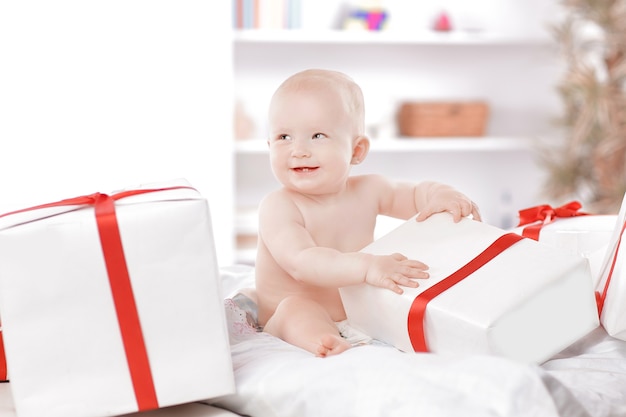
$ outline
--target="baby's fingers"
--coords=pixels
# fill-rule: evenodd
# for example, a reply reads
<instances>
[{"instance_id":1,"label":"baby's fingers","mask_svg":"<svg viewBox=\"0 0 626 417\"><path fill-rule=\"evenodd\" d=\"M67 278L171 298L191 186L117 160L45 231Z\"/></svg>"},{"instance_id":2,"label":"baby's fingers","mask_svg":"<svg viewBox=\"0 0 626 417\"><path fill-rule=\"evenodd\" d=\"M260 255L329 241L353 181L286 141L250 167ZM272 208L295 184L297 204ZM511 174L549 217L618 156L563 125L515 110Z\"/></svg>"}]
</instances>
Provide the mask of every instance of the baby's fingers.
<instances>
[{"instance_id":1,"label":"baby's fingers","mask_svg":"<svg viewBox=\"0 0 626 417\"><path fill-rule=\"evenodd\" d=\"M410 278L405 275L401 273L397 272L390 275L382 280L380 287L388 289L398 294L402 294L404 292L400 286L414 288L418 287L418 283L414 279Z\"/></svg>"},{"instance_id":2,"label":"baby's fingers","mask_svg":"<svg viewBox=\"0 0 626 417\"><path fill-rule=\"evenodd\" d=\"M393 278L387 278L383 280L381 287L384 288L388 289L398 294L402 294L404 292L403 291Z\"/></svg>"},{"instance_id":3,"label":"baby's fingers","mask_svg":"<svg viewBox=\"0 0 626 417\"><path fill-rule=\"evenodd\" d=\"M478 221L482 221L481 214L480 216L480 211L478 207L475 203L472 203L472 209L471 214L473 219Z\"/></svg>"},{"instance_id":4,"label":"baby's fingers","mask_svg":"<svg viewBox=\"0 0 626 417\"><path fill-rule=\"evenodd\" d=\"M428 276L427 269L428 271L428 266L423 262L412 260L407 260L401 263L406 268L402 271L406 276L414 278L427 278Z\"/></svg>"},{"instance_id":5,"label":"baby's fingers","mask_svg":"<svg viewBox=\"0 0 626 417\"><path fill-rule=\"evenodd\" d=\"M473 201L469 200L463 200L458 203L459 210L450 210L453 215L455 223L459 221L463 218L467 217L471 215L474 220L482 221L481 220L480 212L477 206Z\"/></svg>"},{"instance_id":6,"label":"baby's fingers","mask_svg":"<svg viewBox=\"0 0 626 417\"><path fill-rule=\"evenodd\" d=\"M416 219L417 222L420 222L425 220L433 214L435 213L433 211L428 209L423 209L425 210L420 211L417 216Z\"/></svg>"},{"instance_id":7,"label":"baby's fingers","mask_svg":"<svg viewBox=\"0 0 626 417\"><path fill-rule=\"evenodd\" d=\"M406 276L402 275L398 275L398 276L395 281L397 285L405 286L406 287L415 288L419 286L418 282L414 278L410 278Z\"/></svg>"}]
</instances>

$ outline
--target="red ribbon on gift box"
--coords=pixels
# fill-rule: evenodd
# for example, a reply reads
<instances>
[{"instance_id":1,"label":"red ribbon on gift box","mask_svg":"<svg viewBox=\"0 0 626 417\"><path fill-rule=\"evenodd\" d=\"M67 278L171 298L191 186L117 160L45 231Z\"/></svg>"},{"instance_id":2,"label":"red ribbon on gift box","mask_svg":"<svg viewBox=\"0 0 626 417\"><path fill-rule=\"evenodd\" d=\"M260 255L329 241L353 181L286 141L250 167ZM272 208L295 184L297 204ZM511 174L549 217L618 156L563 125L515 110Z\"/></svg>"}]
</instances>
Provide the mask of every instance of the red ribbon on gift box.
<instances>
[{"instance_id":1,"label":"red ribbon on gift box","mask_svg":"<svg viewBox=\"0 0 626 417\"><path fill-rule=\"evenodd\" d=\"M613 256L612 261L608 275L602 292L598 291L595 293L599 316L601 316L604 305L607 295L611 280L616 264L623 236L626 230L626 222L622 227L620 235L617 242Z\"/></svg>"},{"instance_id":2,"label":"red ribbon on gift box","mask_svg":"<svg viewBox=\"0 0 626 417\"><path fill-rule=\"evenodd\" d=\"M93 205L102 249L125 352L131 378L139 411L145 411L155 409L159 407L149 361L125 257L115 210L115 201L124 198L148 193L178 189L194 189L186 186L176 186L165 188L130 190L117 193L111 196L100 193L68 199L15 211L1 215L0 218L18 213L46 208L77 205Z\"/></svg>"},{"instance_id":3,"label":"red ribbon on gift box","mask_svg":"<svg viewBox=\"0 0 626 417\"><path fill-rule=\"evenodd\" d=\"M408 317L407 326L410 340L413 347L416 352L428 352L429 350L426 339L425 322L426 308L429 302L439 295L458 283L468 277L501 253L519 241L524 237L514 233L508 233L501 236L475 258L446 278L435 284L418 295L414 300L410 308Z\"/></svg>"},{"instance_id":4,"label":"red ribbon on gift box","mask_svg":"<svg viewBox=\"0 0 626 417\"><path fill-rule=\"evenodd\" d=\"M4 346L1 327L0 330L0 381L6 381L8 380L7 375L7 366L4 348Z\"/></svg>"},{"instance_id":5,"label":"red ribbon on gift box","mask_svg":"<svg viewBox=\"0 0 626 417\"><path fill-rule=\"evenodd\" d=\"M530 225L523 229L522 235L535 240L539 240L540 231L542 227L552 222L557 218L563 218L589 215L589 213L579 211L582 206L578 201L572 201L562 206L554 208L548 205L542 205L524 209L519 211L519 222L518 227ZM539 222L538 224L532 224Z\"/></svg>"}]
</instances>

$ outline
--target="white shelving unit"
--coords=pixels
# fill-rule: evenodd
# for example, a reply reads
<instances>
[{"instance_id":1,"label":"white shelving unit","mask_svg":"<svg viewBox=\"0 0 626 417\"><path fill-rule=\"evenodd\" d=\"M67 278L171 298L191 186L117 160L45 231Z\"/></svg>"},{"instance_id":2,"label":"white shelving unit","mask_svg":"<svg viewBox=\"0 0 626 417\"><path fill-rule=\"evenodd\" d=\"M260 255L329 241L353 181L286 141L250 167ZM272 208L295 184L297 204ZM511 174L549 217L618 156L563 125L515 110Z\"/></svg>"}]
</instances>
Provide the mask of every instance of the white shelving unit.
<instances>
[{"instance_id":1,"label":"white shelving unit","mask_svg":"<svg viewBox=\"0 0 626 417\"><path fill-rule=\"evenodd\" d=\"M268 101L277 85L288 76L302 69L316 67L337 69L351 75L362 87L366 102L366 123L372 140L370 154L363 164L354 167L353 173L378 172L400 180L420 181L430 179L450 183L469 195L480 205L485 221L504 227L511 226L519 209L542 202L540 191L544 179L537 163L537 149L540 144L559 138L552 121L559 111L555 87L559 72L552 43L548 36L480 32L476 33L394 32L354 32L330 30L313 31L246 30L233 32L236 96L257 126L253 139L235 141L237 232L242 235L253 235L256 230L255 208L262 196L278 185L271 174L264 134L264 119ZM395 112L400 102L408 100L459 100L482 98L491 105L487 136L479 138L400 138L395 133ZM239 252L239 262L253 262L254 249L249 246Z\"/></svg>"},{"instance_id":2,"label":"white shelving unit","mask_svg":"<svg viewBox=\"0 0 626 417\"><path fill-rule=\"evenodd\" d=\"M360 44L373 45L377 44L386 45L398 44L403 45L530 45L546 45L551 43L550 39L546 36L512 34L476 31L477 32L459 31L448 32L422 31L367 31L333 30L301 30L246 29L234 31L234 41L240 44L246 43L255 44L285 43L308 44Z\"/></svg>"}]
</instances>

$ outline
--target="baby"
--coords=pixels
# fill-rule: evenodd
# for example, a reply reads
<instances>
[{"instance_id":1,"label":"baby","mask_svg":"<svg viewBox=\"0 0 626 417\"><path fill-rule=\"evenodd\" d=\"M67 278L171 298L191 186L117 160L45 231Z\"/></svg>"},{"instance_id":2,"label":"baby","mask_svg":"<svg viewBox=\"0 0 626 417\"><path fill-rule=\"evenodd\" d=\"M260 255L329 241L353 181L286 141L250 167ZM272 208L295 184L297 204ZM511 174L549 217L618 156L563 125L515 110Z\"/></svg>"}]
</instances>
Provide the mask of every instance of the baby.
<instances>
[{"instance_id":1,"label":"baby","mask_svg":"<svg viewBox=\"0 0 626 417\"><path fill-rule=\"evenodd\" d=\"M427 265L397 253L379 256L358 252L373 241L375 224L378 214L407 220L418 212L417 222L437 212L450 212L456 221L470 215L480 221L478 209L468 197L449 186L432 182L414 184L394 182L379 175L350 176L351 166L361 163L368 154L370 143L364 132L364 101L360 87L348 76L335 71L312 69L297 73L282 83L272 97L269 109L269 152L272 171L283 187L265 196L259 207L259 237L256 264L256 283L259 311L259 323L265 331L321 357L341 353L352 346L338 331L338 324L347 319L337 288L364 283L402 293L401 286L418 287L417 280L428 278Z\"/></svg>"}]
</instances>

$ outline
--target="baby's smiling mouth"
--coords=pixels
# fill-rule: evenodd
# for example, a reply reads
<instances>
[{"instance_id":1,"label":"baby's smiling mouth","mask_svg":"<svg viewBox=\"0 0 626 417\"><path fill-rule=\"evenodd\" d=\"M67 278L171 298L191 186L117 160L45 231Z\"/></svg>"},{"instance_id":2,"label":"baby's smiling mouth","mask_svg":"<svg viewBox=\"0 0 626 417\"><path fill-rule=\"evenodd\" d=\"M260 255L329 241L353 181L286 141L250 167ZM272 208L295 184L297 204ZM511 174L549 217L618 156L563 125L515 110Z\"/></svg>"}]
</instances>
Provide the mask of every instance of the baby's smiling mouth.
<instances>
[{"instance_id":1,"label":"baby's smiling mouth","mask_svg":"<svg viewBox=\"0 0 626 417\"><path fill-rule=\"evenodd\" d=\"M300 173L306 173L311 172L317 169L319 167L294 167L293 170Z\"/></svg>"}]
</instances>

